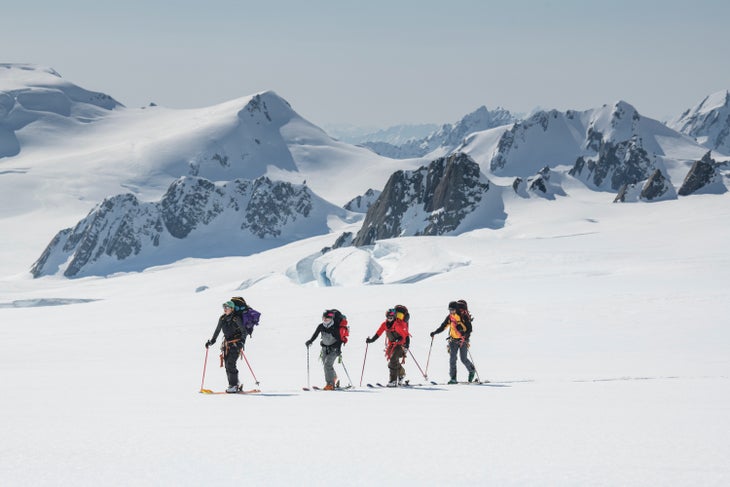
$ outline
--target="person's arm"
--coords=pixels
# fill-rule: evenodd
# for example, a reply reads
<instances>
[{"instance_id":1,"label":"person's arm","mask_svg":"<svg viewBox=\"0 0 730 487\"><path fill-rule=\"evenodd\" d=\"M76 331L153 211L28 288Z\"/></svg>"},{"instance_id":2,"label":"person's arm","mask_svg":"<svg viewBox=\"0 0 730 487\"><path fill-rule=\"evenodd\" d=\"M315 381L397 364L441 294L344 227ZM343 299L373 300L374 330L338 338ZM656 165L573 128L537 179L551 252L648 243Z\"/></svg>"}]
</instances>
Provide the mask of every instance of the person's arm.
<instances>
[{"instance_id":1,"label":"person's arm","mask_svg":"<svg viewBox=\"0 0 730 487\"><path fill-rule=\"evenodd\" d=\"M309 347L315 341L317 337L320 333L322 329L323 325L320 323L315 330L315 331L311 338L305 342L306 346Z\"/></svg>"},{"instance_id":2,"label":"person's arm","mask_svg":"<svg viewBox=\"0 0 730 487\"><path fill-rule=\"evenodd\" d=\"M445 329L449 322L449 317L447 316L446 318L438 328L434 331L430 333L431 338L435 335L440 333Z\"/></svg>"},{"instance_id":3,"label":"person's arm","mask_svg":"<svg viewBox=\"0 0 730 487\"><path fill-rule=\"evenodd\" d=\"M386 322L383 322L378 329L373 337L370 337L366 338L366 343L371 343L377 340L381 335L385 329L386 327Z\"/></svg>"},{"instance_id":4,"label":"person's arm","mask_svg":"<svg viewBox=\"0 0 730 487\"><path fill-rule=\"evenodd\" d=\"M218 336L221 330L222 324L222 316L219 320L213 335L211 339L207 341L205 345L206 347L207 348L215 343Z\"/></svg>"}]
</instances>

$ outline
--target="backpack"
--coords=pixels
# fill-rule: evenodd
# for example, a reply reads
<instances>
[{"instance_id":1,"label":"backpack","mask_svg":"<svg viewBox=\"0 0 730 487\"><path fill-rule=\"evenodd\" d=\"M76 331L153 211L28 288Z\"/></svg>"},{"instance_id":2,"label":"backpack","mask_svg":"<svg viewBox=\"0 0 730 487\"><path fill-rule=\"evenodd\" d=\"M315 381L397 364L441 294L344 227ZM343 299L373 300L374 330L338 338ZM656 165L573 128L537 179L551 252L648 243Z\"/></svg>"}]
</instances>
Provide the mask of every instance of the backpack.
<instances>
[{"instance_id":1,"label":"backpack","mask_svg":"<svg viewBox=\"0 0 730 487\"><path fill-rule=\"evenodd\" d=\"M244 331L250 336L252 334L254 327L258 325L261 313L248 306L244 298L237 296L230 299L235 305L234 311L241 319Z\"/></svg>"},{"instance_id":2,"label":"backpack","mask_svg":"<svg viewBox=\"0 0 730 487\"><path fill-rule=\"evenodd\" d=\"M340 334L340 338L343 344L345 344L348 342L349 332L349 326L348 321L346 316L336 309L328 310L334 314L333 318L334 324L338 326Z\"/></svg>"},{"instance_id":3,"label":"backpack","mask_svg":"<svg viewBox=\"0 0 730 487\"><path fill-rule=\"evenodd\" d=\"M408 324L409 322L410 317L409 312L406 306L398 304L394 308L396 312L396 318L401 320Z\"/></svg>"},{"instance_id":4,"label":"backpack","mask_svg":"<svg viewBox=\"0 0 730 487\"><path fill-rule=\"evenodd\" d=\"M456 302L459 306L457 308L458 313L464 318L468 319L472 324L474 319L468 309L468 305L466 301L462 299L461 299Z\"/></svg>"}]
</instances>

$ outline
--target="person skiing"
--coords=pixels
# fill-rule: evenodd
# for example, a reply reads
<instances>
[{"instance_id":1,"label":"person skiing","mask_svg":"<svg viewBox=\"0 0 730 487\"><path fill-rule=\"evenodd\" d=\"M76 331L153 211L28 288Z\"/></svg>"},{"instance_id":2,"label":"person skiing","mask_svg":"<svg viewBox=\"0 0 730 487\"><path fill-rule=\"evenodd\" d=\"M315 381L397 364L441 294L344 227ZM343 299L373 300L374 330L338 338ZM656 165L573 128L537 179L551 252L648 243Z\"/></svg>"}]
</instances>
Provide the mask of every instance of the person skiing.
<instances>
[{"instance_id":1,"label":"person skiing","mask_svg":"<svg viewBox=\"0 0 730 487\"><path fill-rule=\"evenodd\" d=\"M225 339L221 345L221 355L224 361L229 386L225 392L230 393L235 393L241 391L241 386L238 379L238 371L236 363L241 354L244 332L241 319L234 311L235 305L234 301L228 301L223 304L223 313L219 318L217 326L211 339L205 342L205 347L207 348L214 344L221 330Z\"/></svg>"},{"instance_id":2,"label":"person skiing","mask_svg":"<svg viewBox=\"0 0 730 487\"><path fill-rule=\"evenodd\" d=\"M473 382L476 370L474 366L467 356L468 352L470 335L472 330L471 316L465 306L462 302L453 301L449 303L449 314L438 328L429 334L432 338L437 334L441 333L447 326L449 327L448 348L450 355L450 377L449 384L457 384L457 366L456 368L457 354L468 371L468 381Z\"/></svg>"},{"instance_id":3,"label":"person skiing","mask_svg":"<svg viewBox=\"0 0 730 487\"><path fill-rule=\"evenodd\" d=\"M386 337L386 344L385 355L388 360L389 376L389 380L388 387L396 387L404 381L405 375L405 370L402 364L405 360L406 355L410 340L407 324L396 316L397 312L392 308L386 311L386 319L380 326L373 336L366 339L366 343L374 343L385 331Z\"/></svg>"},{"instance_id":4,"label":"person skiing","mask_svg":"<svg viewBox=\"0 0 730 487\"><path fill-rule=\"evenodd\" d=\"M342 342L339 325L335 323L336 310L325 310L322 316L322 321L317 327L311 338L304 343L309 348L320 333L322 337L320 344L322 348L321 349L320 359L322 359L326 384L323 390L333 390L340 385L334 369L335 360L341 355Z\"/></svg>"}]
</instances>

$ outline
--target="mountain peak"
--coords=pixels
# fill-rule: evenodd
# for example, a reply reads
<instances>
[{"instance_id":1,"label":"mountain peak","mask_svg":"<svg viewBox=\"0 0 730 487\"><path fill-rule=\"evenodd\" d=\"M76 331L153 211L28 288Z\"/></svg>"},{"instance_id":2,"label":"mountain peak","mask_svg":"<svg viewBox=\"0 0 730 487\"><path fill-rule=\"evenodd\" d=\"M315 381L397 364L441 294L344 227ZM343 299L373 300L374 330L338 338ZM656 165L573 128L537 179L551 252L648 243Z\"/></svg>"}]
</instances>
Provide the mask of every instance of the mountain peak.
<instances>
[{"instance_id":1,"label":"mountain peak","mask_svg":"<svg viewBox=\"0 0 730 487\"><path fill-rule=\"evenodd\" d=\"M710 149L726 154L730 154L730 90L722 90L709 95L693 107L685 111L677 118L668 123L669 127L688 136L695 138L697 142Z\"/></svg>"}]
</instances>

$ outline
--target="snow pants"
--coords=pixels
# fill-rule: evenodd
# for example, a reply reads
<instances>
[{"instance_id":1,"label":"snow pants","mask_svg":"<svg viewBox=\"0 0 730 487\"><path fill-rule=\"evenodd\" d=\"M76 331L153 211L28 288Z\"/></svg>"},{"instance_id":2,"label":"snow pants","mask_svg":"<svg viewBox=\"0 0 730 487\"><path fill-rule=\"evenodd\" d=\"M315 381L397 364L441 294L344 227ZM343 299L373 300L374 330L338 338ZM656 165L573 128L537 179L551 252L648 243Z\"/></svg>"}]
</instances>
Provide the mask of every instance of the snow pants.
<instances>
[{"instance_id":1,"label":"snow pants","mask_svg":"<svg viewBox=\"0 0 730 487\"><path fill-rule=\"evenodd\" d=\"M389 382L395 382L405 377L405 370L400 361L405 357L405 349L401 346L395 346L388 362L389 374Z\"/></svg>"},{"instance_id":2,"label":"snow pants","mask_svg":"<svg viewBox=\"0 0 730 487\"><path fill-rule=\"evenodd\" d=\"M240 341L226 346L225 341L222 350L224 357L224 362L229 386L237 386L239 382L238 376L239 372L236 364L240 356L242 345Z\"/></svg>"},{"instance_id":3,"label":"snow pants","mask_svg":"<svg viewBox=\"0 0 730 487\"><path fill-rule=\"evenodd\" d=\"M337 377L334 368L334 364L336 360L340 353L340 351L336 349L327 347L322 347L321 357L323 364L326 384L332 385L334 388Z\"/></svg>"},{"instance_id":4,"label":"snow pants","mask_svg":"<svg viewBox=\"0 0 730 487\"><path fill-rule=\"evenodd\" d=\"M450 377L452 380L456 380L457 374L457 369L456 364L458 355L461 361L470 373L475 370L474 366L468 358L468 340L463 341L455 339L450 339L449 342L450 364Z\"/></svg>"}]
</instances>

